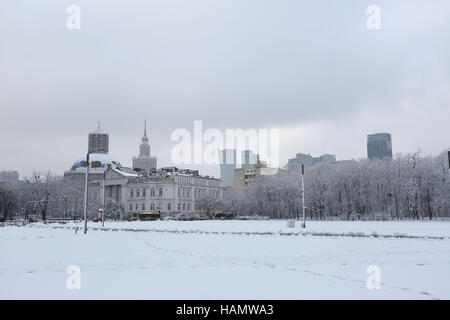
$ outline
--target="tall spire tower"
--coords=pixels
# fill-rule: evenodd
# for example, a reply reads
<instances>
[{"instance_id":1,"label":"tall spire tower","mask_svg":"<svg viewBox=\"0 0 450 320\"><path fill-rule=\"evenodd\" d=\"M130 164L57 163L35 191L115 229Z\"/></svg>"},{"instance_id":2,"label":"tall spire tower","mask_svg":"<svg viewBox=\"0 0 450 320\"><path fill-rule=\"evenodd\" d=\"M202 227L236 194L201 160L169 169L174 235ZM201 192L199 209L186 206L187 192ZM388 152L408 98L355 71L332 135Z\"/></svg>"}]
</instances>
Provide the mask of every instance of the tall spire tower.
<instances>
[{"instance_id":1,"label":"tall spire tower","mask_svg":"<svg viewBox=\"0 0 450 320\"><path fill-rule=\"evenodd\" d=\"M144 122L144 135L142 138L142 142L140 146L140 157L146 158L144 157L150 157L150 149L149 140L147 136L146 121L145 119Z\"/></svg>"},{"instance_id":2,"label":"tall spire tower","mask_svg":"<svg viewBox=\"0 0 450 320\"><path fill-rule=\"evenodd\" d=\"M134 169L147 170L156 169L157 160L156 157L151 157L150 152L150 148L149 139L147 136L147 129L146 120L144 120L144 134L141 140L141 142L139 156L132 159Z\"/></svg>"},{"instance_id":3,"label":"tall spire tower","mask_svg":"<svg viewBox=\"0 0 450 320\"><path fill-rule=\"evenodd\" d=\"M146 118L144 121L144 137L147 137L147 131Z\"/></svg>"}]
</instances>

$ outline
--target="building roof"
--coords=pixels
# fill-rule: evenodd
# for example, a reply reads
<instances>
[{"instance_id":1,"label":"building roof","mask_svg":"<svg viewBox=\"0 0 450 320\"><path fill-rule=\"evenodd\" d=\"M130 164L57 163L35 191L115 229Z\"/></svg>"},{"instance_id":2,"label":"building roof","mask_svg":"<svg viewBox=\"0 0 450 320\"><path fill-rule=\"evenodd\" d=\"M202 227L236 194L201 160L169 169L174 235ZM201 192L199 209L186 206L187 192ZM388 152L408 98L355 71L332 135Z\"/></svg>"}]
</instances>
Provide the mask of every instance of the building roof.
<instances>
[{"instance_id":1,"label":"building roof","mask_svg":"<svg viewBox=\"0 0 450 320\"><path fill-rule=\"evenodd\" d=\"M211 176L205 175L206 176L199 175L199 171L197 170L185 169L178 168L173 166L171 167L165 167L155 170L143 170L139 171L140 175L143 177L169 177L173 176L192 177L209 179L220 180Z\"/></svg>"},{"instance_id":2,"label":"building roof","mask_svg":"<svg viewBox=\"0 0 450 320\"><path fill-rule=\"evenodd\" d=\"M119 167L112 167L112 170L119 173L124 176L129 177L138 177L139 175L136 171L131 168L118 166Z\"/></svg>"},{"instance_id":3,"label":"building roof","mask_svg":"<svg viewBox=\"0 0 450 320\"><path fill-rule=\"evenodd\" d=\"M116 160L116 158L108 154L98 153L91 153L89 161L90 161L90 165L89 172L92 173L102 173L106 170L108 165L110 165L113 167L121 167L121 163ZM73 164L68 173L86 173L86 158L80 158Z\"/></svg>"}]
</instances>

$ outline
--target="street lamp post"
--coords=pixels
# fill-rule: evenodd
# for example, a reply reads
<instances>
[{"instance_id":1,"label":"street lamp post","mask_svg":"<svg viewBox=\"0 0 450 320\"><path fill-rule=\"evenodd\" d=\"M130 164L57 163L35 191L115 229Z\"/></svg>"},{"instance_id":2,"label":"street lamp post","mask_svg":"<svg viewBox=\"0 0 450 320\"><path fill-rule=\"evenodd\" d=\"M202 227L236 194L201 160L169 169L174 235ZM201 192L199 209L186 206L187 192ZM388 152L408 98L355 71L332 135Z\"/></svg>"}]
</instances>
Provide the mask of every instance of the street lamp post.
<instances>
[{"instance_id":1,"label":"street lamp post","mask_svg":"<svg viewBox=\"0 0 450 320\"><path fill-rule=\"evenodd\" d=\"M104 227L104 219L105 201L105 177L106 173L104 170L103 175L102 193L102 208L101 213L102 227Z\"/></svg>"},{"instance_id":2,"label":"street lamp post","mask_svg":"<svg viewBox=\"0 0 450 320\"><path fill-rule=\"evenodd\" d=\"M67 216L68 206L67 200L67 196L64 196L65 208L64 214L64 218L68 217Z\"/></svg>"},{"instance_id":3,"label":"street lamp post","mask_svg":"<svg viewBox=\"0 0 450 320\"><path fill-rule=\"evenodd\" d=\"M450 177L450 149L448 152L448 167L449 179Z\"/></svg>"},{"instance_id":4,"label":"street lamp post","mask_svg":"<svg viewBox=\"0 0 450 320\"><path fill-rule=\"evenodd\" d=\"M304 164L302 164L302 205L303 221L302 228L304 228L306 227L306 223L305 206L305 196L304 179Z\"/></svg>"},{"instance_id":5,"label":"street lamp post","mask_svg":"<svg viewBox=\"0 0 450 320\"><path fill-rule=\"evenodd\" d=\"M88 202L88 188L89 164L89 151L87 154L86 163L86 167L85 186L85 194L84 213L84 232L86 235L87 231L87 220Z\"/></svg>"}]
</instances>

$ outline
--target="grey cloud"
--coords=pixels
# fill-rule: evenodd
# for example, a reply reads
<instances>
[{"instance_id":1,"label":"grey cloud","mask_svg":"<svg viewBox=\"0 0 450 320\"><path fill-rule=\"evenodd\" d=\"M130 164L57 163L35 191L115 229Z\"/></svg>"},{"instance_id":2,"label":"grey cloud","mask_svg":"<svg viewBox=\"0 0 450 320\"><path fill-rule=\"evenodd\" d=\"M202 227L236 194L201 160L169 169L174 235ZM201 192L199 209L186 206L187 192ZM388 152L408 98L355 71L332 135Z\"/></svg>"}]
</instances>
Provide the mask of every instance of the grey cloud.
<instances>
[{"instance_id":1,"label":"grey cloud","mask_svg":"<svg viewBox=\"0 0 450 320\"><path fill-rule=\"evenodd\" d=\"M408 100L418 107L431 103L436 113L448 107L449 60L450 8L448 1L377 1L382 10L382 28L379 32L366 30L366 9L373 1L216 0L100 1L26 1L0 0L0 104L2 115L7 115L9 121L2 121L0 133L2 148L21 157L22 150L13 146L19 143L40 145L43 151L51 151L47 141L76 141L66 156L61 155L56 168L65 168L71 164L73 156L83 149L87 132L95 127L99 119L116 140L111 140L121 158L131 157L130 150L136 150L144 116L149 121L156 149L167 152L171 130L180 127L192 128L192 120L203 120L207 127L241 127L296 126L313 121L343 121L360 113L363 108L377 108L383 113L399 107L399 101ZM67 5L76 3L82 10L82 27L80 31L68 31L65 26ZM45 166L47 162L21 165L29 172L32 166ZM12 155L1 167L15 167Z\"/></svg>"}]
</instances>

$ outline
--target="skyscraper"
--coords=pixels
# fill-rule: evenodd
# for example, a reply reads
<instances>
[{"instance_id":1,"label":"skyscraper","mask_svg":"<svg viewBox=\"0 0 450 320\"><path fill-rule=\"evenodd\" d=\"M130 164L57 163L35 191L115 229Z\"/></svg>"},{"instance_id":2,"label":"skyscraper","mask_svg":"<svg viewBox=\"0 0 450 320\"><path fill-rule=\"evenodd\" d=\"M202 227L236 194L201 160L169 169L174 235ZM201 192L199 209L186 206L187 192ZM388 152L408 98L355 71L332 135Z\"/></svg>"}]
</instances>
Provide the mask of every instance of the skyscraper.
<instances>
[{"instance_id":1,"label":"skyscraper","mask_svg":"<svg viewBox=\"0 0 450 320\"><path fill-rule=\"evenodd\" d=\"M244 150L242 151L241 160L242 158L241 162L242 168L246 169L255 168L258 163L260 160L259 155L254 153L250 150Z\"/></svg>"},{"instance_id":2,"label":"skyscraper","mask_svg":"<svg viewBox=\"0 0 450 320\"><path fill-rule=\"evenodd\" d=\"M220 163L221 185L223 187L234 187L235 183L236 156L236 149L226 149L224 150L219 150Z\"/></svg>"},{"instance_id":3,"label":"skyscraper","mask_svg":"<svg viewBox=\"0 0 450 320\"><path fill-rule=\"evenodd\" d=\"M370 160L377 158L380 159L388 158L392 158L392 141L391 134L387 133L377 133L375 134L371 134L367 135L367 155Z\"/></svg>"},{"instance_id":4,"label":"skyscraper","mask_svg":"<svg viewBox=\"0 0 450 320\"><path fill-rule=\"evenodd\" d=\"M157 167L157 161L156 157L151 157L150 153L150 149L149 140L147 136L146 125L146 121L144 121L144 134L141 141L140 150L139 156L135 157L133 157L132 162L133 169L148 170L156 169Z\"/></svg>"},{"instance_id":5,"label":"skyscraper","mask_svg":"<svg viewBox=\"0 0 450 320\"><path fill-rule=\"evenodd\" d=\"M107 133L102 132L99 121L97 129L93 132L89 133L88 140L88 147L89 153L93 153L108 154L109 150L109 134Z\"/></svg>"}]
</instances>

